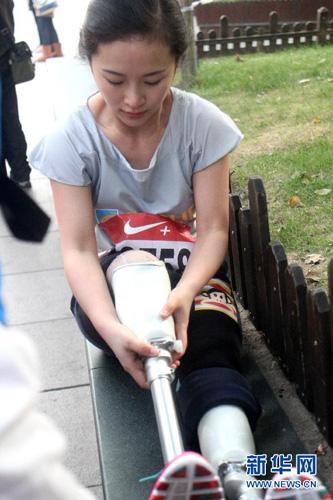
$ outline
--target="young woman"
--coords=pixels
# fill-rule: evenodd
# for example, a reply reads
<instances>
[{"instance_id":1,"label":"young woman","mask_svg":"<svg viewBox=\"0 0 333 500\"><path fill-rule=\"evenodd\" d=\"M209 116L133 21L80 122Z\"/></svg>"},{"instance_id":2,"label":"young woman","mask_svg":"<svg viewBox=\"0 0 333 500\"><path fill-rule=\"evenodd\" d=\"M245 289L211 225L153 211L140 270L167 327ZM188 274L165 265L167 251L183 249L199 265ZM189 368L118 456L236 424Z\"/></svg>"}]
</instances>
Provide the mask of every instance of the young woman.
<instances>
[{"instance_id":1,"label":"young woman","mask_svg":"<svg viewBox=\"0 0 333 500\"><path fill-rule=\"evenodd\" d=\"M33 0L28 0L29 8L32 11L36 25L39 37L40 45L40 54L35 57L35 62L45 62L47 58L56 57L62 57L63 55L61 44L60 45L58 35L53 22L53 13L46 16L38 16L35 9Z\"/></svg>"},{"instance_id":2,"label":"young woman","mask_svg":"<svg viewBox=\"0 0 333 500\"><path fill-rule=\"evenodd\" d=\"M117 357L123 367L141 387L147 387L141 358L156 355L154 346L139 339L118 319L105 275L114 259L128 248L146 250L167 263L173 288L160 314L164 319L173 314L177 338L182 340L185 352L180 360L175 358L179 390L177 396L185 425L184 433L188 448L199 449L219 472L224 485L230 471L241 479L239 488L244 488L246 476L241 467L247 454L254 453L252 434L260 409L239 369L240 361L241 333L236 307L223 263L228 243L228 209L229 155L243 136L231 119L212 104L196 95L172 87L176 69L186 49L186 32L177 0L91 0L81 33L80 52L88 60L99 91L88 99L87 103L72 114L65 125L44 139L35 149L31 157L32 164L50 178L59 223L66 276L73 291L72 310L84 335L95 345ZM99 261L98 250L108 251ZM231 433L233 449L226 444ZM237 462L231 470L227 463L231 461Z\"/></svg>"}]
</instances>

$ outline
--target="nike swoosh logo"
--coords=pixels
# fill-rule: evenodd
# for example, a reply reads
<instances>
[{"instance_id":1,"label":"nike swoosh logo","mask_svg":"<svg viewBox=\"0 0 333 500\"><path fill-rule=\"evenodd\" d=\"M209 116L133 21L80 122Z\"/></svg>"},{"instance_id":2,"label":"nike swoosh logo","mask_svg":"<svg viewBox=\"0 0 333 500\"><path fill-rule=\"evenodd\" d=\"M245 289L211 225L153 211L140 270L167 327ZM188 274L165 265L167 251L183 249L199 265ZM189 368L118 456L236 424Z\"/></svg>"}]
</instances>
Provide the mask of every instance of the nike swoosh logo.
<instances>
[{"instance_id":1,"label":"nike swoosh logo","mask_svg":"<svg viewBox=\"0 0 333 500\"><path fill-rule=\"evenodd\" d=\"M141 226L133 227L130 225L130 221L127 221L124 227L124 230L125 234L130 235L138 234L139 233L158 226L165 224L165 222L159 222Z\"/></svg>"}]
</instances>

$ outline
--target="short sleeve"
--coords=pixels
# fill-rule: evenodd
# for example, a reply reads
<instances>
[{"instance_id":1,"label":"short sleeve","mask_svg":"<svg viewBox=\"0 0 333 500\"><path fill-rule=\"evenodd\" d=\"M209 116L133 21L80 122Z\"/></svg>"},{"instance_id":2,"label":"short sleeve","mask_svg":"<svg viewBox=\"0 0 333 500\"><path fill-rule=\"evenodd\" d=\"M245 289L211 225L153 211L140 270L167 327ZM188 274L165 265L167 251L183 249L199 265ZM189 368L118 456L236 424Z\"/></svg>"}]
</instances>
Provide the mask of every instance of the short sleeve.
<instances>
[{"instance_id":1,"label":"short sleeve","mask_svg":"<svg viewBox=\"0 0 333 500\"><path fill-rule=\"evenodd\" d=\"M192 146L192 164L193 172L197 172L206 168L233 151L239 144L243 138L242 133L232 119L213 104L195 95L196 99L193 102L191 119L192 125L190 133L191 135L190 141Z\"/></svg>"},{"instance_id":2,"label":"short sleeve","mask_svg":"<svg viewBox=\"0 0 333 500\"><path fill-rule=\"evenodd\" d=\"M89 165L90 160L88 155L81 152L75 137L66 127L62 128L58 127L39 142L29 155L29 160L32 166L38 170L47 177L62 183L79 186L91 185L92 181Z\"/></svg>"}]
</instances>

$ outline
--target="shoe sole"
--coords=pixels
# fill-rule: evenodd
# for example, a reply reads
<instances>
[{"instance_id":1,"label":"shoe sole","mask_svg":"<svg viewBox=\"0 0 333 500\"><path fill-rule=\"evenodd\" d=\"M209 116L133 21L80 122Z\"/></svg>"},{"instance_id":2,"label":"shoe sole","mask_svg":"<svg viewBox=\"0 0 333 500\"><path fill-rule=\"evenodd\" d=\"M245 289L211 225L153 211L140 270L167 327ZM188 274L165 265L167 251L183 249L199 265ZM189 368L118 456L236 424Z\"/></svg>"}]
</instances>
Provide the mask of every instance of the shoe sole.
<instances>
[{"instance_id":1,"label":"shoe sole","mask_svg":"<svg viewBox=\"0 0 333 500\"><path fill-rule=\"evenodd\" d=\"M306 481L317 481L317 488L309 489L311 488L302 487L298 489L278 488L270 488L266 493L264 500L320 500L327 500L333 498L332 494L329 493L326 488L317 477L306 473L297 474L295 470L290 471L290 472L282 474L276 474L271 480L276 481L286 480L284 481L298 480L302 485L307 483Z\"/></svg>"},{"instance_id":2,"label":"shoe sole","mask_svg":"<svg viewBox=\"0 0 333 500\"><path fill-rule=\"evenodd\" d=\"M151 494L148 500L224 500L223 490L218 475L210 464L199 454L192 452L184 452L169 463L162 471L155 483Z\"/></svg>"}]
</instances>

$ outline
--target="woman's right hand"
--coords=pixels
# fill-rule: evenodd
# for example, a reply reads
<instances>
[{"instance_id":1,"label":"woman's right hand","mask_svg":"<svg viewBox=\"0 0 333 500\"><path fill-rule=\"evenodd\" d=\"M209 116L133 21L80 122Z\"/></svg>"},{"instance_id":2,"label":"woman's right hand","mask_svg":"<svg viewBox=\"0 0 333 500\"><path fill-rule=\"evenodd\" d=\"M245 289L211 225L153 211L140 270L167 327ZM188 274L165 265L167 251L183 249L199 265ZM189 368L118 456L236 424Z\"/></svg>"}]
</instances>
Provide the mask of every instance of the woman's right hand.
<instances>
[{"instance_id":1,"label":"woman's right hand","mask_svg":"<svg viewBox=\"0 0 333 500\"><path fill-rule=\"evenodd\" d=\"M121 364L124 370L129 373L136 382L141 388L148 389L149 387L146 377L143 358L158 356L159 352L158 348L140 339L128 328L120 323L112 324L112 332L106 341Z\"/></svg>"}]
</instances>

